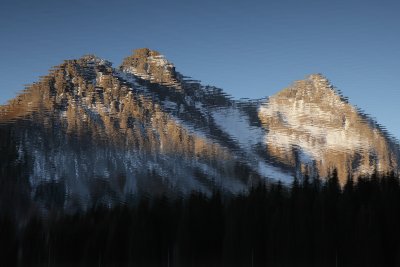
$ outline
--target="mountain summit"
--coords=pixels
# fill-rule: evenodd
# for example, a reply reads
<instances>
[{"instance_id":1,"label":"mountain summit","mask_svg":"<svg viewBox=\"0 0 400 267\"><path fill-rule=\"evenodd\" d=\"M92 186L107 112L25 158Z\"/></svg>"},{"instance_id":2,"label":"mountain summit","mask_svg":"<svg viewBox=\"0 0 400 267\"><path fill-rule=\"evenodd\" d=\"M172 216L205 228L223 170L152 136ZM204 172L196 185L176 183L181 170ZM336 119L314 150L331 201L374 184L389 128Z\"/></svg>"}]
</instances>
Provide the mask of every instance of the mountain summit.
<instances>
[{"instance_id":1,"label":"mountain summit","mask_svg":"<svg viewBox=\"0 0 400 267\"><path fill-rule=\"evenodd\" d=\"M374 122L348 103L334 88L325 77L320 74L314 74L271 97L266 104L259 108L259 117L268 132L265 140L269 153L290 165L295 165L299 156L301 163L316 168L320 176L326 176L328 171L336 168L340 177L346 177L351 174L357 176L365 174L371 174L375 171L382 172L387 172L398 169L398 153L389 139Z\"/></svg>"},{"instance_id":2,"label":"mountain summit","mask_svg":"<svg viewBox=\"0 0 400 267\"><path fill-rule=\"evenodd\" d=\"M49 184L55 185L66 198L62 205L66 208L82 207L82 203L109 203L115 201L124 201L137 194L185 194L194 190L210 193L217 187L227 192L235 193L245 191L253 184L261 180L277 179L289 183L294 175L301 176L307 173L325 177L330 169L337 168L341 182L350 174L355 175L369 174L374 171L382 172L397 171L400 156L398 146L378 125L347 102L322 75L312 75L271 97L267 100L241 101L234 100L220 89L184 79L175 69L174 65L158 52L145 48L134 50L133 55L127 57L119 68L113 68L109 61L90 55L74 60L68 60L56 67L38 82L30 86L6 105L0 107L0 135L8 142L5 146L10 164L20 163L29 181L30 196L46 207L49 200L42 193Z\"/></svg>"},{"instance_id":3,"label":"mountain summit","mask_svg":"<svg viewBox=\"0 0 400 267\"><path fill-rule=\"evenodd\" d=\"M165 57L158 52L147 48L141 48L133 51L133 55L125 58L120 68L121 70L126 72L131 73L143 79L151 81L153 83L157 83L165 85L175 86L179 86L178 83L174 65L168 61Z\"/></svg>"}]
</instances>

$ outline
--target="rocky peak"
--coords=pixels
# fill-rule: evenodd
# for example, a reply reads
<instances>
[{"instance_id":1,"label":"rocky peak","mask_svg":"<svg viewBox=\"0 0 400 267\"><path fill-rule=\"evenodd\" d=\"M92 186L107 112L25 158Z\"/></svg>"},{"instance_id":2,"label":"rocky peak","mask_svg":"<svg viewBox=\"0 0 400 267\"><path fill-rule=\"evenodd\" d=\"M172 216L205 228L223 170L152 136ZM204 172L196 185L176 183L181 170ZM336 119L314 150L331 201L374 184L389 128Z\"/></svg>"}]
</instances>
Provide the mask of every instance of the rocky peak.
<instances>
[{"instance_id":1,"label":"rocky peak","mask_svg":"<svg viewBox=\"0 0 400 267\"><path fill-rule=\"evenodd\" d=\"M95 55L91 54L88 55L85 55L81 57L81 58L76 61L81 64L92 64L98 66L112 67L112 63Z\"/></svg>"},{"instance_id":2,"label":"rocky peak","mask_svg":"<svg viewBox=\"0 0 400 267\"><path fill-rule=\"evenodd\" d=\"M370 174L376 170L380 172L389 172L397 167L397 159L389 148L385 135L343 98L339 92L335 90L326 78L319 74L314 74L294 83L294 84L268 99L268 102L261 106L259 110L259 117L265 128L269 131L265 141L270 154L287 164L294 166L305 162L316 167L321 176L325 176L328 169L336 168L343 183L349 172L356 175L365 174Z\"/></svg>"},{"instance_id":3,"label":"rocky peak","mask_svg":"<svg viewBox=\"0 0 400 267\"><path fill-rule=\"evenodd\" d=\"M330 106L338 104L340 105L342 101L342 97L340 92L336 91L330 83L328 79L321 74L312 74L307 77L303 80L296 81L292 86L280 91L274 98L290 99L293 101L302 101L319 104L323 103Z\"/></svg>"},{"instance_id":4,"label":"rocky peak","mask_svg":"<svg viewBox=\"0 0 400 267\"><path fill-rule=\"evenodd\" d=\"M151 50L147 48L141 48L133 51L133 55L129 56L125 58L120 68L123 71L130 73L139 77L145 80L148 80L153 83L161 83L161 84L175 87L179 87L179 83L176 74L174 65L171 63L162 55L157 51Z\"/></svg>"}]
</instances>

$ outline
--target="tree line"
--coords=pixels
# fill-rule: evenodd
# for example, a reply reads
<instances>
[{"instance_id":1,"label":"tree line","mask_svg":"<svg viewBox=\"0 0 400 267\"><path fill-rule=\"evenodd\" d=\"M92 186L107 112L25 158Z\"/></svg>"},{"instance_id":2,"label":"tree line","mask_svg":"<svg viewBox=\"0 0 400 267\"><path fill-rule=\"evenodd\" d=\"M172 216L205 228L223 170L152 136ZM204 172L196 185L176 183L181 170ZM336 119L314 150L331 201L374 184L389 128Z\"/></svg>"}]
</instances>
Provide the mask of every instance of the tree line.
<instances>
[{"instance_id":1,"label":"tree line","mask_svg":"<svg viewBox=\"0 0 400 267\"><path fill-rule=\"evenodd\" d=\"M171 199L164 196L150 199L143 196L135 205L122 204L114 207L94 206L85 213L67 214L44 218L32 216L22 229L17 221L13 221L10 217L2 216L0 220L0 256L3 262L9 262L8 266L163 266L400 266L400 184L396 174L380 175L374 174L369 177L362 177L354 181L350 177L344 186L340 186L337 175L334 171L326 181L306 176L300 180L296 178L289 187L280 183L258 184L245 193L231 196L216 191L210 196L195 191L188 197Z\"/></svg>"}]
</instances>

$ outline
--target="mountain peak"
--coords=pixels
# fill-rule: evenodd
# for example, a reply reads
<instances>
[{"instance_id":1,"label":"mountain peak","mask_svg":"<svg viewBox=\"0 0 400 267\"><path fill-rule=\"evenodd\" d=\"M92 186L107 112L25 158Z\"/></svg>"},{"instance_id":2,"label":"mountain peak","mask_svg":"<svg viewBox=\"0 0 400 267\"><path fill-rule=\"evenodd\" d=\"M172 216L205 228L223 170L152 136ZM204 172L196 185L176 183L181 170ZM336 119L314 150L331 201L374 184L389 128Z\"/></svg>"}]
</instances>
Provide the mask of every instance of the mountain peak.
<instances>
[{"instance_id":1,"label":"mountain peak","mask_svg":"<svg viewBox=\"0 0 400 267\"><path fill-rule=\"evenodd\" d=\"M134 56L142 58L147 58L153 56L157 56L162 55L158 51L147 48L141 48L133 50L133 56Z\"/></svg>"},{"instance_id":2,"label":"mountain peak","mask_svg":"<svg viewBox=\"0 0 400 267\"><path fill-rule=\"evenodd\" d=\"M84 55L76 61L81 62L88 64L101 65L103 65L109 67L113 66L111 65L113 64L109 61L101 58L93 54L86 54L88 55Z\"/></svg>"},{"instance_id":3,"label":"mountain peak","mask_svg":"<svg viewBox=\"0 0 400 267\"><path fill-rule=\"evenodd\" d=\"M343 100L340 92L335 90L328 79L324 75L317 73L319 74L312 74L306 77L305 79L296 81L290 86L284 89L277 93L274 97L277 98L299 100L303 100L307 102L324 103L329 103L329 105L340 104Z\"/></svg>"},{"instance_id":4,"label":"mountain peak","mask_svg":"<svg viewBox=\"0 0 400 267\"><path fill-rule=\"evenodd\" d=\"M267 148L270 154L288 164L297 165L297 157L309 162L315 162L315 167L321 176L327 176L326 170L336 168L341 181L344 182L349 173L356 175L372 174L376 170L380 172L387 172L397 168L397 158L391 154L387 139L383 133L373 125L332 86L327 78L320 74L312 74L301 80L297 81L292 85L269 98L267 103L259 108L259 117L264 127L269 130L266 140Z\"/></svg>"},{"instance_id":5,"label":"mountain peak","mask_svg":"<svg viewBox=\"0 0 400 267\"><path fill-rule=\"evenodd\" d=\"M157 51L146 48L141 48L133 51L133 55L126 57L120 67L121 70L130 73L139 77L145 80L148 80L153 83L160 83L166 85L175 87L179 87L179 83L176 74L174 65L170 62L161 54Z\"/></svg>"},{"instance_id":6,"label":"mountain peak","mask_svg":"<svg viewBox=\"0 0 400 267\"><path fill-rule=\"evenodd\" d=\"M333 87L327 77L320 73L315 73L317 74L312 74L307 77L306 79L314 84L315 88L320 89L328 89L333 90Z\"/></svg>"},{"instance_id":7,"label":"mountain peak","mask_svg":"<svg viewBox=\"0 0 400 267\"><path fill-rule=\"evenodd\" d=\"M307 79L314 80L327 80L327 77L325 76L321 73L313 73L309 75L308 74Z\"/></svg>"}]
</instances>

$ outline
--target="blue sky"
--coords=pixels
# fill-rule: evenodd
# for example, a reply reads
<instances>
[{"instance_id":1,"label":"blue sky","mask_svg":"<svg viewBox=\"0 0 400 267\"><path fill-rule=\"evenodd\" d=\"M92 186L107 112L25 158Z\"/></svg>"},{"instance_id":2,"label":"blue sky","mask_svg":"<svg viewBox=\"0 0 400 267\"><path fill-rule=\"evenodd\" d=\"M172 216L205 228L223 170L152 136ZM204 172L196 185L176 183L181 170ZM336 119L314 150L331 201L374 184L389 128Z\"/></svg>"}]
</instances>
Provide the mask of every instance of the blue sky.
<instances>
[{"instance_id":1,"label":"blue sky","mask_svg":"<svg viewBox=\"0 0 400 267\"><path fill-rule=\"evenodd\" d=\"M112 61L116 67L135 48L148 47L159 51L175 64L178 71L208 84L220 87L235 97L259 98L271 95L311 73L323 73L351 102L370 114L396 137L400 138L400 110L398 103L400 94L400 1L357 1L293 0L259 1L150 1L105 1L75 0L39 1L2 0L0 4L0 103L4 103L23 89L24 85L37 81L41 75L46 75L51 67L59 64L65 59L77 58L85 54L92 53Z\"/></svg>"}]
</instances>

